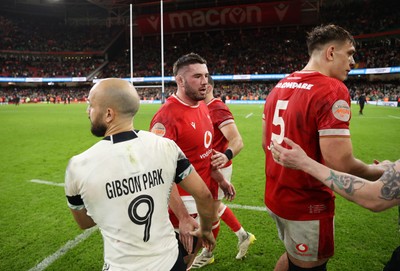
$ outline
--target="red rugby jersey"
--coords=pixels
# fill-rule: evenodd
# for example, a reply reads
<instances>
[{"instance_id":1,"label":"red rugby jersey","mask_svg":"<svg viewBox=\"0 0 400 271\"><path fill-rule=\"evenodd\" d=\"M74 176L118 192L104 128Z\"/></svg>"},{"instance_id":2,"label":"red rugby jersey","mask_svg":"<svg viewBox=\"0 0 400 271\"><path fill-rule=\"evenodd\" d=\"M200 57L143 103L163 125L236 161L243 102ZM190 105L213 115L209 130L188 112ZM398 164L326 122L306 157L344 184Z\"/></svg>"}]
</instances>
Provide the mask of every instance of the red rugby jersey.
<instances>
[{"instance_id":1,"label":"red rugby jersey","mask_svg":"<svg viewBox=\"0 0 400 271\"><path fill-rule=\"evenodd\" d=\"M210 118L208 109L204 102L200 102L195 106L191 106L181 101L175 95L171 95L155 114L150 125L150 130L154 133L168 138L176 142L202 178L209 187L211 180L211 158L212 152L213 126ZM181 196L191 195L178 186L179 191Z\"/></svg>"},{"instance_id":2,"label":"red rugby jersey","mask_svg":"<svg viewBox=\"0 0 400 271\"><path fill-rule=\"evenodd\" d=\"M324 163L319 144L319 137L326 136L350 136L349 127L349 121L351 117L350 106L350 98L347 87L339 80L323 75L318 72L303 72L294 73L280 81L274 88L266 99L263 116L265 123L265 141L268 145L275 138L280 144L284 137L288 137L301 146L311 158L319 162ZM334 194L330 189L311 176L301 171L285 168L274 162L271 152L267 150L265 165L266 180L265 193L265 204L276 214L284 218L294 220L311 220L334 215Z\"/></svg>"},{"instance_id":3,"label":"red rugby jersey","mask_svg":"<svg viewBox=\"0 0 400 271\"><path fill-rule=\"evenodd\" d=\"M220 130L221 127L230 123L234 123L234 118L231 112L224 102L215 98L210 101L206 104L209 110L209 112L214 128L213 149L220 152L224 153L227 148L229 143ZM232 164L231 160L225 164L225 168L226 167Z\"/></svg>"}]
</instances>

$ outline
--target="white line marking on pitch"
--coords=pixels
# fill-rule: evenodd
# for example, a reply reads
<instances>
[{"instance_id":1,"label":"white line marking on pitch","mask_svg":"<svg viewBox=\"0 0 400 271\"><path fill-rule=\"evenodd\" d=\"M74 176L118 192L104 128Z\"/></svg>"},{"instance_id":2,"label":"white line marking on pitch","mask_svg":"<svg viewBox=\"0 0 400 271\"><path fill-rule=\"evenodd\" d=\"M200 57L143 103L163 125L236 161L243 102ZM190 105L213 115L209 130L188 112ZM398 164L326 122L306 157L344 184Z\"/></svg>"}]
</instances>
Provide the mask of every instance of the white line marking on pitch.
<instances>
[{"instance_id":1,"label":"white line marking on pitch","mask_svg":"<svg viewBox=\"0 0 400 271\"><path fill-rule=\"evenodd\" d=\"M30 182L42 184L57 186L61 186L64 187L64 183L59 183L47 181L35 179L31 179L33 180L30 180Z\"/></svg>"},{"instance_id":2,"label":"white line marking on pitch","mask_svg":"<svg viewBox=\"0 0 400 271\"><path fill-rule=\"evenodd\" d=\"M65 254L71 249L78 245L78 244L86 239L90 236L96 231L98 227L96 226L94 227L84 231L83 233L77 236L74 240L70 240L63 246L61 248L51 255L47 257L41 262L37 265L29 270L30 271L41 271L45 269L52 264L52 263Z\"/></svg>"},{"instance_id":3,"label":"white line marking on pitch","mask_svg":"<svg viewBox=\"0 0 400 271\"><path fill-rule=\"evenodd\" d=\"M253 115L253 113L251 113L245 116L246 119Z\"/></svg>"},{"instance_id":4,"label":"white line marking on pitch","mask_svg":"<svg viewBox=\"0 0 400 271\"><path fill-rule=\"evenodd\" d=\"M388 115L388 117L399 119L400 119L400 117L395 116L391 115Z\"/></svg>"},{"instance_id":5,"label":"white line marking on pitch","mask_svg":"<svg viewBox=\"0 0 400 271\"><path fill-rule=\"evenodd\" d=\"M224 204L226 205L230 208L237 209L242 209L258 211L266 211L266 207L254 206L241 205L235 204Z\"/></svg>"}]
</instances>

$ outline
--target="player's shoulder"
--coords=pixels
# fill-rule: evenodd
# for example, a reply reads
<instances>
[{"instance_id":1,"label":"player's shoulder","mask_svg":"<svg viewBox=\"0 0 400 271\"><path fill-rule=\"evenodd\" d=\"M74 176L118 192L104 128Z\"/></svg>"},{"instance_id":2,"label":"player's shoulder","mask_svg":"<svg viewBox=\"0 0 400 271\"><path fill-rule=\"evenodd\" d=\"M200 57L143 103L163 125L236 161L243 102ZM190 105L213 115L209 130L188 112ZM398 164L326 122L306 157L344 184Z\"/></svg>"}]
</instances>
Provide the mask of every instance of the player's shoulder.
<instances>
[{"instance_id":1,"label":"player's shoulder","mask_svg":"<svg viewBox=\"0 0 400 271\"><path fill-rule=\"evenodd\" d=\"M179 148L175 141L172 140L157 133L156 129L152 129L151 133L150 131L139 130L137 133L140 140L150 149L155 150L161 155L165 155L171 157L171 158L179 153Z\"/></svg>"},{"instance_id":2,"label":"player's shoulder","mask_svg":"<svg viewBox=\"0 0 400 271\"><path fill-rule=\"evenodd\" d=\"M148 143L149 144L158 144L171 145L173 146L177 144L172 140L166 137L160 136L153 128L151 131L139 130L137 132L139 138L143 141Z\"/></svg>"},{"instance_id":3,"label":"player's shoulder","mask_svg":"<svg viewBox=\"0 0 400 271\"><path fill-rule=\"evenodd\" d=\"M337 89L338 88L347 90L347 88L343 81L340 80L336 78L324 75L320 73L313 73L314 77L315 83L317 86L333 88Z\"/></svg>"},{"instance_id":4,"label":"player's shoulder","mask_svg":"<svg viewBox=\"0 0 400 271\"><path fill-rule=\"evenodd\" d=\"M224 109L229 108L227 106L222 100L214 98L214 99L210 101L207 105L209 108L222 108Z\"/></svg>"},{"instance_id":5,"label":"player's shoulder","mask_svg":"<svg viewBox=\"0 0 400 271\"><path fill-rule=\"evenodd\" d=\"M168 116L175 114L175 112L180 110L180 105L173 96L170 96L166 101L157 111L155 115L159 117Z\"/></svg>"},{"instance_id":6,"label":"player's shoulder","mask_svg":"<svg viewBox=\"0 0 400 271\"><path fill-rule=\"evenodd\" d=\"M69 163L69 167L73 167L84 165L86 165L98 157L101 152L106 148L104 144L108 145L103 141L105 140L101 140L86 150L80 153L75 155L70 159Z\"/></svg>"}]
</instances>

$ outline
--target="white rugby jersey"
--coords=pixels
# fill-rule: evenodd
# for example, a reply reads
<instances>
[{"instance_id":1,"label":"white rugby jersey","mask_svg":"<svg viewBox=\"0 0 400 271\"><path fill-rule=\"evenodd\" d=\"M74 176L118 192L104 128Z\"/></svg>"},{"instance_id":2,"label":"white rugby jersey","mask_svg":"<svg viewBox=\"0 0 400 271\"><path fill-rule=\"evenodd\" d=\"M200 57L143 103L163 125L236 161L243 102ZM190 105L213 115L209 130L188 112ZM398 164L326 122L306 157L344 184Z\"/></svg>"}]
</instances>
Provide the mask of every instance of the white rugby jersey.
<instances>
[{"instance_id":1,"label":"white rugby jersey","mask_svg":"<svg viewBox=\"0 0 400 271\"><path fill-rule=\"evenodd\" d=\"M73 209L78 209L86 208L88 213L99 227L103 236L104 246L104 263L109 266L109 270L170 270L178 258L178 243L168 215L168 204L172 183L178 183L192 171L193 167L180 149L173 141L146 131L128 131L105 138L84 152L72 158L66 170L65 183L65 190L69 207Z\"/></svg>"}]
</instances>

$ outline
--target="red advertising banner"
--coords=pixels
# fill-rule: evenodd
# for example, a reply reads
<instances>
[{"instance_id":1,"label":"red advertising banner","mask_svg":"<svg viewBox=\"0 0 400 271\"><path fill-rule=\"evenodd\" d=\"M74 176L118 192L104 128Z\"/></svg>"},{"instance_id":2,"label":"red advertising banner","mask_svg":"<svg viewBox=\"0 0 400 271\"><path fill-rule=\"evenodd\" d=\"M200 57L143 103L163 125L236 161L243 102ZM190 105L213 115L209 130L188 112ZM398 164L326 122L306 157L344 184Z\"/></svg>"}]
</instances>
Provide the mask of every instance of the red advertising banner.
<instances>
[{"instance_id":1,"label":"red advertising banner","mask_svg":"<svg viewBox=\"0 0 400 271\"><path fill-rule=\"evenodd\" d=\"M298 0L294 1L285 1L269 3L262 3L232 6L197 9L174 12L164 13L164 33L176 32L195 31L226 28L251 27L274 25L299 24L301 21L301 1ZM138 16L135 21L137 26L136 33L140 35L155 34L160 32L160 14Z\"/></svg>"},{"instance_id":2,"label":"red advertising banner","mask_svg":"<svg viewBox=\"0 0 400 271\"><path fill-rule=\"evenodd\" d=\"M0 53L20 54L40 55L45 55L64 56L73 56L71 55L82 56L101 55L105 54L104 53L103 51L82 51L78 52L72 51L48 51L44 52L38 51L27 51L9 50L0 50Z\"/></svg>"}]
</instances>

